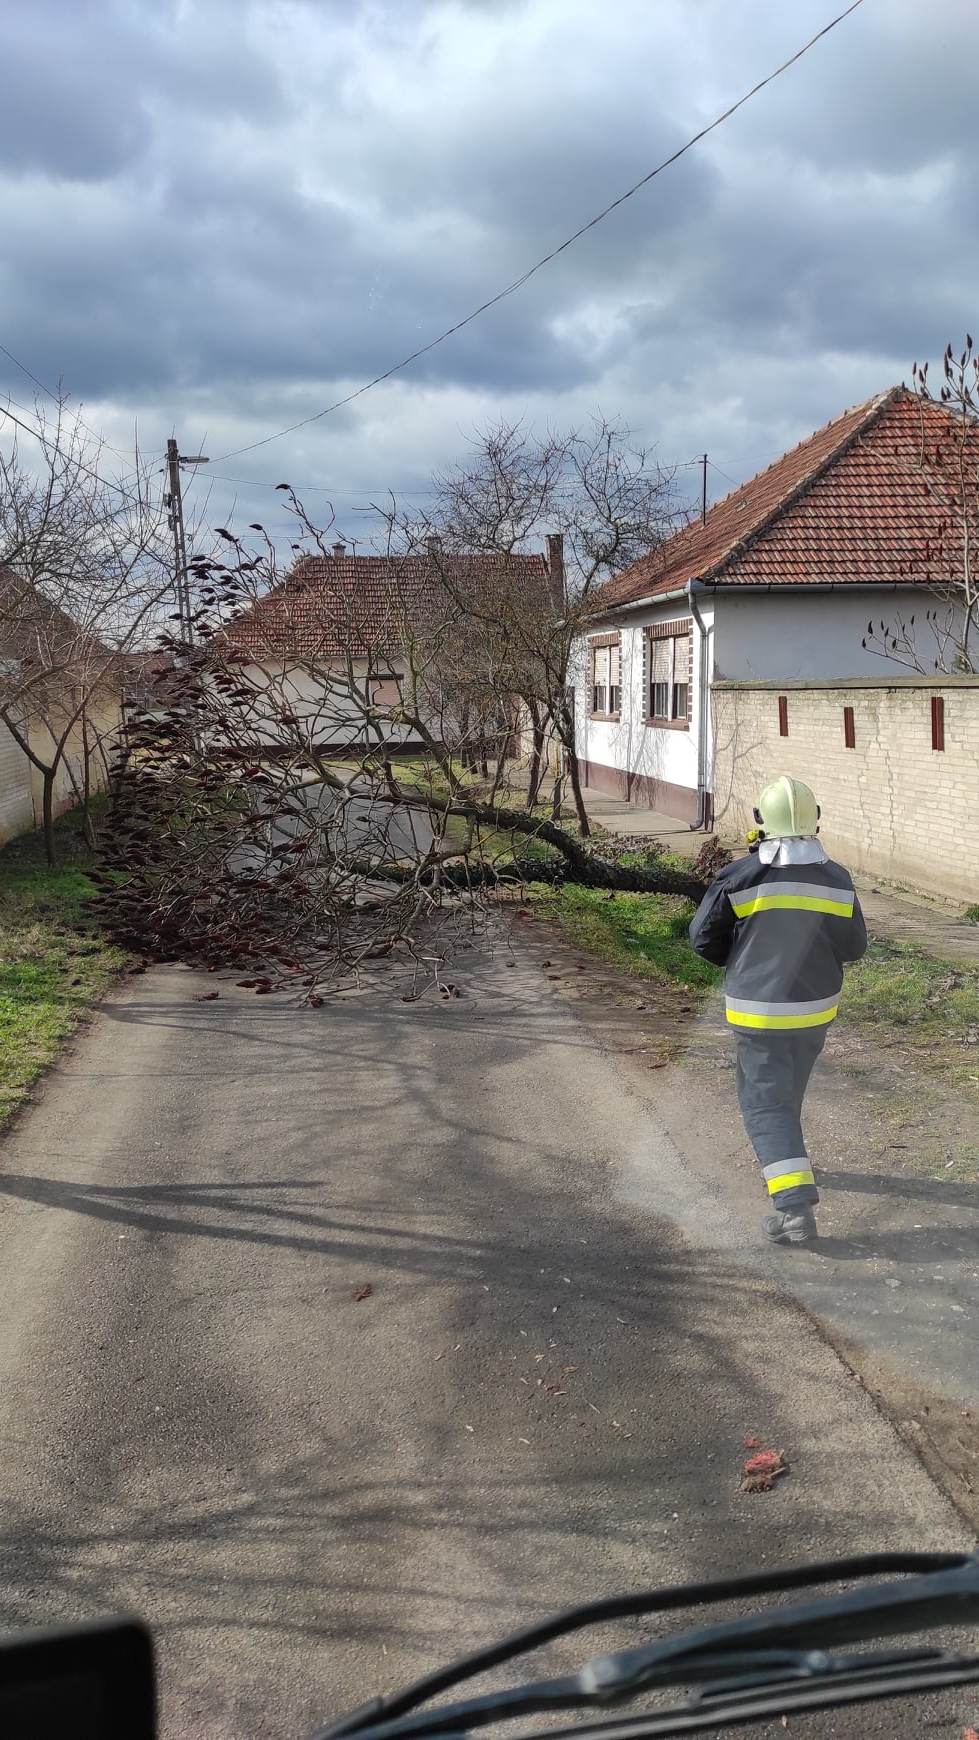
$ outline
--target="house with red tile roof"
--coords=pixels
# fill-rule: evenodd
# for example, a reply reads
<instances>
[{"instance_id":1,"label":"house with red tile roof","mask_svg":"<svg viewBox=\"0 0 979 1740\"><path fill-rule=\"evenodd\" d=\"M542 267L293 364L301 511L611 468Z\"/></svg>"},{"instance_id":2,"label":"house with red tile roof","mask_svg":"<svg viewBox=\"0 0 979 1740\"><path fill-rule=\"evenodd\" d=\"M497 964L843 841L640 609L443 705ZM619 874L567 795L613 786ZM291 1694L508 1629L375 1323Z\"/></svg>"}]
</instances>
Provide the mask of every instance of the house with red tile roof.
<instances>
[{"instance_id":1,"label":"house with red tile roof","mask_svg":"<svg viewBox=\"0 0 979 1740\"><path fill-rule=\"evenodd\" d=\"M954 451L952 412L897 386L841 414L657 548L595 591L588 632L579 643L576 671L577 742L585 784L696 824L713 821L715 753L712 694L717 683L804 683L908 674L906 667L876 650L890 643L885 629L900 623L916 640L922 670L932 669L939 649L925 610L956 577L957 545L943 534L949 514L947 493L933 484L935 454Z\"/></svg>"},{"instance_id":2,"label":"house with red tile roof","mask_svg":"<svg viewBox=\"0 0 979 1740\"><path fill-rule=\"evenodd\" d=\"M381 722L386 743L405 749L419 747L396 716L406 680L412 671L426 699L421 708L437 737L444 723L439 683L457 673L440 671L440 649L451 649L451 624L461 602L505 572L506 582L554 600L563 595L563 559L559 539L548 540L548 554L453 554L435 546L426 554L350 555L343 544L335 544L330 555L302 555L285 579L236 618L221 635L241 655L244 669L257 684L276 689L276 707L284 704L301 719L317 744L339 749L364 743Z\"/></svg>"}]
</instances>

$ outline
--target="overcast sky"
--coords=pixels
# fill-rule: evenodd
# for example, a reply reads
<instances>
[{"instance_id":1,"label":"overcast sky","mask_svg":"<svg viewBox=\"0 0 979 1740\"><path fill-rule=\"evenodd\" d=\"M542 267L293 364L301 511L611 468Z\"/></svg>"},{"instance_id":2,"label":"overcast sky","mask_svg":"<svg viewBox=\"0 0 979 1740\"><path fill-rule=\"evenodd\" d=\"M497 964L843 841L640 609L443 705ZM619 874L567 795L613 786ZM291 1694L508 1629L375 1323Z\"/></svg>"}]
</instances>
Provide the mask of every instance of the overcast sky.
<instances>
[{"instance_id":1,"label":"overcast sky","mask_svg":"<svg viewBox=\"0 0 979 1740\"><path fill-rule=\"evenodd\" d=\"M62 382L113 444L161 449L169 432L215 459L331 402L429 339L518 274L799 46L844 0L266 0L35 0L5 13L0 144L0 340L47 385ZM270 485L286 478L332 495L343 536L370 538L370 494L418 491L462 453L472 427L502 416L563 427L596 411L625 420L666 465L703 452L738 481L845 407L910 374L912 363L979 327L975 68L979 51L977 0L865 0L864 6L744 110L499 307L345 411L210 470L256 484L213 483L209 515L284 524ZM29 406L33 385L0 355L0 385ZM730 485L712 470L712 497Z\"/></svg>"}]
</instances>

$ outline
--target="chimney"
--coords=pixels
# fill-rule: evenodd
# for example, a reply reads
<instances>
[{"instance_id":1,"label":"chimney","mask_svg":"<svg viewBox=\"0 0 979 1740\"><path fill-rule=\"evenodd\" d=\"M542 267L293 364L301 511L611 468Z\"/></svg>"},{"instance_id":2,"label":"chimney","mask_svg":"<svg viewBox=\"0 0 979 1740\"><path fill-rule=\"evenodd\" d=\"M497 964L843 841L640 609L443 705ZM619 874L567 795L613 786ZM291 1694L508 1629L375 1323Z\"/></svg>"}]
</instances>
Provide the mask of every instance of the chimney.
<instances>
[{"instance_id":1,"label":"chimney","mask_svg":"<svg viewBox=\"0 0 979 1740\"><path fill-rule=\"evenodd\" d=\"M564 535L560 533L547 534L547 557L552 601L556 609L563 614L566 603L566 596L564 550Z\"/></svg>"},{"instance_id":2,"label":"chimney","mask_svg":"<svg viewBox=\"0 0 979 1740\"><path fill-rule=\"evenodd\" d=\"M346 552L346 545L342 542L335 542L332 547L334 557L339 558L345 556Z\"/></svg>"},{"instance_id":3,"label":"chimney","mask_svg":"<svg viewBox=\"0 0 979 1740\"><path fill-rule=\"evenodd\" d=\"M441 537L437 534L432 534L426 538L426 544L429 556L433 561L438 559L441 554L442 546L442 542Z\"/></svg>"}]
</instances>

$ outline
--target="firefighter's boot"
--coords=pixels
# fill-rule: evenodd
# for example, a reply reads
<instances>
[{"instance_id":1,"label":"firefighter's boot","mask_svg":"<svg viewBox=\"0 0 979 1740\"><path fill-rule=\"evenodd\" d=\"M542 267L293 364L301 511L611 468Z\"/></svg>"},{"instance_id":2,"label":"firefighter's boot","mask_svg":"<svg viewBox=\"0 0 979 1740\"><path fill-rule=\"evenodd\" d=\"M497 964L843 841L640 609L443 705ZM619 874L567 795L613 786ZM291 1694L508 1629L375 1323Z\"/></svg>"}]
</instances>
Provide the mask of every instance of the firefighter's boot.
<instances>
[{"instance_id":1,"label":"firefighter's boot","mask_svg":"<svg viewBox=\"0 0 979 1740\"><path fill-rule=\"evenodd\" d=\"M817 1226L814 1211L808 1205L772 1213L765 1217L762 1224L765 1235L771 1242L796 1245L807 1244L817 1237Z\"/></svg>"}]
</instances>

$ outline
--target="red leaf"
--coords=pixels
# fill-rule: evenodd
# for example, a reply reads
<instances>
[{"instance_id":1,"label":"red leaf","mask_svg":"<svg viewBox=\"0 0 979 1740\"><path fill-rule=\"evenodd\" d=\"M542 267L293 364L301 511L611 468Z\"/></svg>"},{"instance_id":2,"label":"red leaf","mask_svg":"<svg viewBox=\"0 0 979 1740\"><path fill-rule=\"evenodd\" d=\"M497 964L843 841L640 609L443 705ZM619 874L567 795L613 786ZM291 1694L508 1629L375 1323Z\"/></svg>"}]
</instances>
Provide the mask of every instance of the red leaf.
<instances>
[{"instance_id":1,"label":"red leaf","mask_svg":"<svg viewBox=\"0 0 979 1740\"><path fill-rule=\"evenodd\" d=\"M773 1473L782 1466L782 1458L780 1452L764 1449L757 1454L747 1458L743 1465L745 1474L754 1475Z\"/></svg>"},{"instance_id":2,"label":"red leaf","mask_svg":"<svg viewBox=\"0 0 979 1740\"><path fill-rule=\"evenodd\" d=\"M789 1470L783 1452L764 1449L746 1459L743 1465L743 1471L740 1489L743 1493L765 1492L771 1489L776 1479Z\"/></svg>"},{"instance_id":3,"label":"red leaf","mask_svg":"<svg viewBox=\"0 0 979 1740\"><path fill-rule=\"evenodd\" d=\"M759 1449L762 1442L760 1438L754 1435L749 1435L744 1437L743 1444L745 1449Z\"/></svg>"},{"instance_id":4,"label":"red leaf","mask_svg":"<svg viewBox=\"0 0 979 1740\"><path fill-rule=\"evenodd\" d=\"M354 1302L360 1302L365 1300L372 1296L373 1288L371 1284L367 1283L355 1290L353 1296Z\"/></svg>"}]
</instances>

